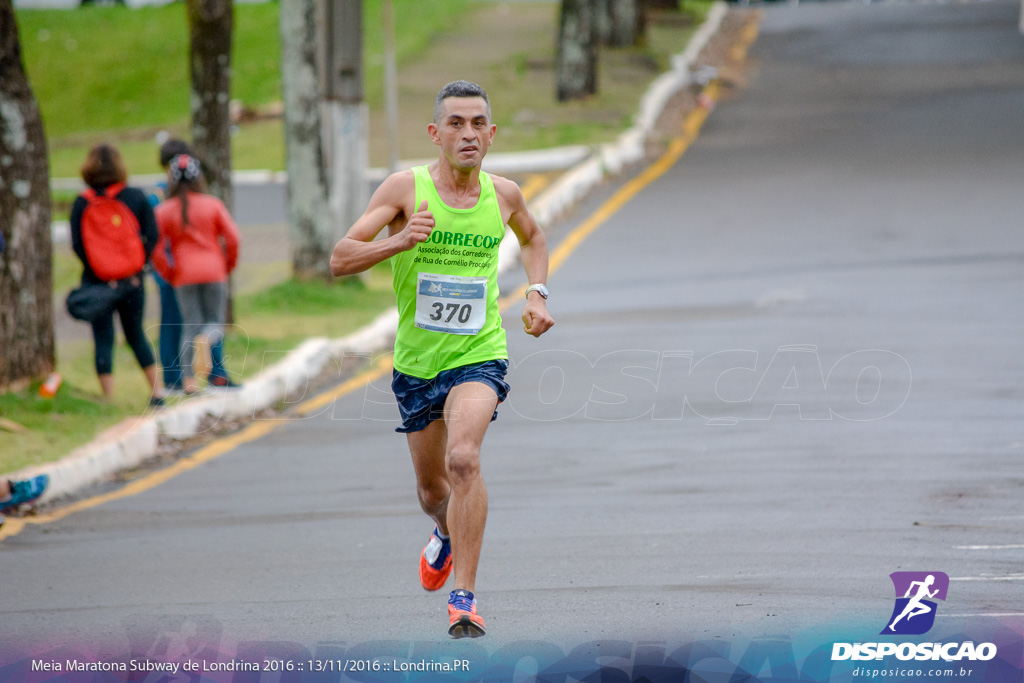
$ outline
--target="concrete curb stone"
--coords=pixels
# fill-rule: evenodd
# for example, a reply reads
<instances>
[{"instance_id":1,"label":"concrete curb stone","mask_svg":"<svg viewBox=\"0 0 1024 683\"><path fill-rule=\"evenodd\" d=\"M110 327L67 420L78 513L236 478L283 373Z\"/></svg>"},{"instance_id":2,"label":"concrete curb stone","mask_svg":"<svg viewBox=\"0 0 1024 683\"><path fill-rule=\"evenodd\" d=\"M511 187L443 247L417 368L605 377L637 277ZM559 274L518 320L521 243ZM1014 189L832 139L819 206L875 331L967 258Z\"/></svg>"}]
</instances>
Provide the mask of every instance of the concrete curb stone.
<instances>
[{"instance_id":1,"label":"concrete curb stone","mask_svg":"<svg viewBox=\"0 0 1024 683\"><path fill-rule=\"evenodd\" d=\"M182 440L193 437L211 420L237 420L252 416L302 392L331 362L336 362L346 354L371 354L393 343L398 323L397 307L380 314L370 325L342 339L313 338L305 341L280 361L264 369L258 377L247 381L241 389L217 391L190 399L177 406L123 421L57 462L26 468L11 476L17 480L45 473L50 475L50 486L38 502L47 503L109 479L115 472L138 465L157 454L160 438ZM488 157L487 170L495 172L518 172L569 169L531 203L531 210L542 228L546 228L602 181L643 158L644 147L670 98L693 81L692 70L701 51L718 31L727 12L727 4L718 1L683 53L673 58L671 70L658 77L642 97L633 127L622 133L616 141L594 149L580 146ZM518 264L518 242L513 238L504 240L499 248L499 273L503 273ZM280 175L258 171L241 174L240 178L263 183Z\"/></svg>"}]
</instances>

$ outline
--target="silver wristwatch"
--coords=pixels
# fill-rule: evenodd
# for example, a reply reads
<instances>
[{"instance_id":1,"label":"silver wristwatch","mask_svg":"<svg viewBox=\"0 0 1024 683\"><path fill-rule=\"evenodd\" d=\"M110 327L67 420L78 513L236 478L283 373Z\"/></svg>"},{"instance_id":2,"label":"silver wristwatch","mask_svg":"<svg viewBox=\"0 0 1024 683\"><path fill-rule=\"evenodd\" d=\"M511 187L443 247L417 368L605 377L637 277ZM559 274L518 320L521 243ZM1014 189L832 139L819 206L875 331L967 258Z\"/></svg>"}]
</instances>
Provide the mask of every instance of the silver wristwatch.
<instances>
[{"instance_id":1,"label":"silver wristwatch","mask_svg":"<svg viewBox=\"0 0 1024 683\"><path fill-rule=\"evenodd\" d=\"M538 283L530 285L525 291L525 296L528 297L529 293L535 291L539 293L545 300L549 298L549 293L548 289L545 284Z\"/></svg>"}]
</instances>

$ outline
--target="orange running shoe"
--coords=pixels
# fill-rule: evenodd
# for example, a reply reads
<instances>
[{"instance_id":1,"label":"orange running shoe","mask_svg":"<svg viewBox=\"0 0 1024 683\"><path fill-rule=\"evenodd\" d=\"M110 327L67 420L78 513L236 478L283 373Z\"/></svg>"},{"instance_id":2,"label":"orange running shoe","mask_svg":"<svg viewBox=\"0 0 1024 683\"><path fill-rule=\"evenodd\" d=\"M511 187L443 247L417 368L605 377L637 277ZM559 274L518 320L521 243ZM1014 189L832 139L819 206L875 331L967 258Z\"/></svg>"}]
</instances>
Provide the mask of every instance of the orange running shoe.
<instances>
[{"instance_id":1,"label":"orange running shoe","mask_svg":"<svg viewBox=\"0 0 1024 683\"><path fill-rule=\"evenodd\" d=\"M477 614L476 603L473 593L462 589L458 589L450 593L448 608L450 623L448 634L454 638L463 638L468 637L473 638L485 636L485 621Z\"/></svg>"},{"instance_id":2,"label":"orange running shoe","mask_svg":"<svg viewBox=\"0 0 1024 683\"><path fill-rule=\"evenodd\" d=\"M438 530L436 527L420 556L419 573L421 584L427 591L436 591L443 587L452 570L452 560L450 540L440 539Z\"/></svg>"}]
</instances>

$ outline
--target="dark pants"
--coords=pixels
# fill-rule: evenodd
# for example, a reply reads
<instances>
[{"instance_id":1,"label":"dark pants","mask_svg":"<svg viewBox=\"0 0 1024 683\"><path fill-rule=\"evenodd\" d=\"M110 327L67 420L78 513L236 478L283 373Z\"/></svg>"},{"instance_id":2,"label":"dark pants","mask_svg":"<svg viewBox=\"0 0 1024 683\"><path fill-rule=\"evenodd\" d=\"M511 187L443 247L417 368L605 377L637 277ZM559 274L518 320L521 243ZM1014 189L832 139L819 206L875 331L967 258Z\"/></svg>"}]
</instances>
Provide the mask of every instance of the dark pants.
<instances>
[{"instance_id":1,"label":"dark pants","mask_svg":"<svg viewBox=\"0 0 1024 683\"><path fill-rule=\"evenodd\" d=\"M91 323L93 332L95 348L95 368L98 375L111 374L113 369L113 355L115 336L113 317L115 310L120 318L123 331L140 367L145 368L155 364L154 354L143 329L145 298L144 286L134 288L118 302L114 310L107 313Z\"/></svg>"},{"instance_id":2,"label":"dark pants","mask_svg":"<svg viewBox=\"0 0 1024 683\"><path fill-rule=\"evenodd\" d=\"M161 320L159 342L159 352L165 386L172 389L182 389L183 375L180 360L183 319L175 293L174 288L154 271L153 275L159 289L161 306ZM223 364L223 337L211 347L212 368L209 377L227 378L228 374Z\"/></svg>"}]
</instances>

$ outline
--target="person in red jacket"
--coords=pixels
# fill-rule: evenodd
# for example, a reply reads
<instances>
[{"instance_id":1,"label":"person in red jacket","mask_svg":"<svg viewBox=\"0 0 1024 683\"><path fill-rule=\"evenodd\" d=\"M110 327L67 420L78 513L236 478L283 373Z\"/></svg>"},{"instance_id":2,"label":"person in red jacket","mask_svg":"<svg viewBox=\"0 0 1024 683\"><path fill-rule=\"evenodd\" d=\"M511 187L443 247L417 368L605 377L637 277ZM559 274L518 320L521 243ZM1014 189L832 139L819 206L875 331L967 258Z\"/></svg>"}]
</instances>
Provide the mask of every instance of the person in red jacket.
<instances>
[{"instance_id":1,"label":"person in red jacket","mask_svg":"<svg viewBox=\"0 0 1024 683\"><path fill-rule=\"evenodd\" d=\"M161 239L151 258L159 273L174 287L183 320L181 347L181 363L185 393L190 394L200 390L192 369L196 336L204 336L212 350L223 337L227 306L227 279L237 263L240 241L238 228L221 200L207 193L199 159L185 154L174 157L169 165L167 199L155 211ZM167 247L173 259L173 266L167 259Z\"/></svg>"}]
</instances>

